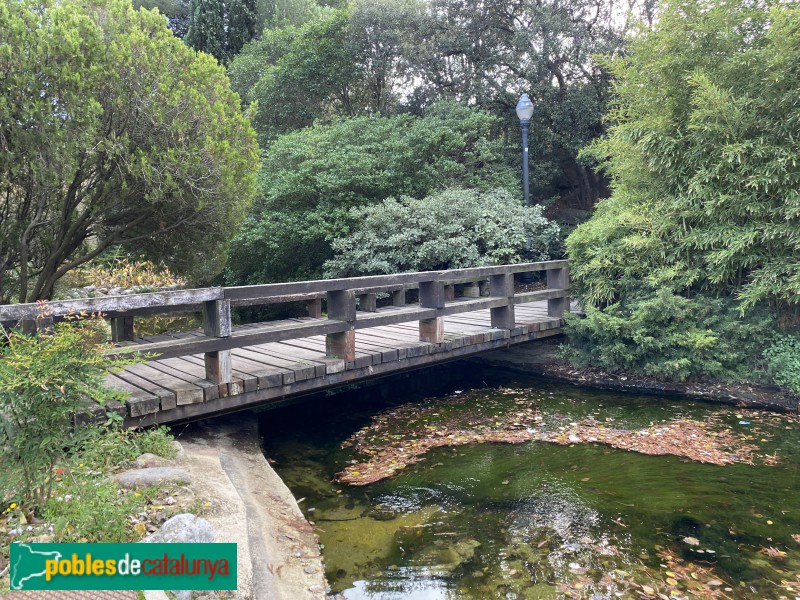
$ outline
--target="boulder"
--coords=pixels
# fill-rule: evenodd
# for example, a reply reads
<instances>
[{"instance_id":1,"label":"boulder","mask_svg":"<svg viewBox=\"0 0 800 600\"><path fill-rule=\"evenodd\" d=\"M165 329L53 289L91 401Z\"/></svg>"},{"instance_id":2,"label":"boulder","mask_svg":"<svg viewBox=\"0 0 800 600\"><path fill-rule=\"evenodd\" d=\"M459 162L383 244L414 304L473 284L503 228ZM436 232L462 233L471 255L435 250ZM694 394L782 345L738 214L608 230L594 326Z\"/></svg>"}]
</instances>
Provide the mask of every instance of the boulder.
<instances>
[{"instance_id":1,"label":"boulder","mask_svg":"<svg viewBox=\"0 0 800 600\"><path fill-rule=\"evenodd\" d=\"M209 522L190 513L181 513L167 520L160 529L143 539L141 543L214 543L215 539L214 533Z\"/></svg>"},{"instance_id":2,"label":"boulder","mask_svg":"<svg viewBox=\"0 0 800 600\"><path fill-rule=\"evenodd\" d=\"M143 487L165 484L186 483L191 482L191 477L188 471L182 468L174 467L152 467L130 470L114 475L113 480L121 487L127 489L137 489Z\"/></svg>"},{"instance_id":3,"label":"boulder","mask_svg":"<svg viewBox=\"0 0 800 600\"><path fill-rule=\"evenodd\" d=\"M159 467L166 467L172 464L170 460L151 453L144 453L137 458L134 462L135 466L140 469Z\"/></svg>"},{"instance_id":4,"label":"boulder","mask_svg":"<svg viewBox=\"0 0 800 600\"><path fill-rule=\"evenodd\" d=\"M182 513L171 518L164 523L160 529L143 539L141 543L212 543L216 540L212 527L206 520L189 513ZM178 600L190 600L194 598L217 598L217 594L213 592L194 592L189 590L171 591Z\"/></svg>"}]
</instances>

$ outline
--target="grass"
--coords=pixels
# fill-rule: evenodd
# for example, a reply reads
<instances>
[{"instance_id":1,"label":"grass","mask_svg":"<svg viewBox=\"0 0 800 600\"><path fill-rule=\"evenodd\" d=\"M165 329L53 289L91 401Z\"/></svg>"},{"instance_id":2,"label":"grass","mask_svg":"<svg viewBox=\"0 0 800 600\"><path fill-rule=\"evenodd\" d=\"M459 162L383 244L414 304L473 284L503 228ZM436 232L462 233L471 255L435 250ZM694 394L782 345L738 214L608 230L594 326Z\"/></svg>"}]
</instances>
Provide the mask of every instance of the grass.
<instances>
[{"instance_id":1,"label":"grass","mask_svg":"<svg viewBox=\"0 0 800 600\"><path fill-rule=\"evenodd\" d=\"M0 515L0 574L8 563L10 544L14 541L81 542L138 542L153 528L175 514L185 511L185 507L167 505L167 498L180 492L180 487L172 485L131 490L120 489L108 476L127 467L141 454L150 453L170 459L175 455L171 433L163 427L141 431L125 430L117 427L103 426L95 429L87 443L56 470L53 496L46 504L38 518L33 518L17 503L7 498ZM9 581L7 573L0 581L0 594L8 590Z\"/></svg>"}]
</instances>

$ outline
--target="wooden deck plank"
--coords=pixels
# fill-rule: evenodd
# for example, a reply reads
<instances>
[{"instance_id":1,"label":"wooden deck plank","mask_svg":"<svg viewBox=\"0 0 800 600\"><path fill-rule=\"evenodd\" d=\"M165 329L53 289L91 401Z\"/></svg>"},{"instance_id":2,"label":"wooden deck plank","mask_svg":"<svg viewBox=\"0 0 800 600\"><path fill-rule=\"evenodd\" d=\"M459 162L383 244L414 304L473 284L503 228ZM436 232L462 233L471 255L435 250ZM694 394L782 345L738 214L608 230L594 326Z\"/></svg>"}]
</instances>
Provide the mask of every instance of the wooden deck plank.
<instances>
[{"instance_id":1,"label":"wooden deck plank","mask_svg":"<svg viewBox=\"0 0 800 600\"><path fill-rule=\"evenodd\" d=\"M157 385L165 388L173 392L176 397L176 404L185 404L199 402L203 402L203 388L200 387L181 379L171 376L158 369L154 368L155 360L149 363L133 365L126 368L127 371L137 375Z\"/></svg>"},{"instance_id":2,"label":"wooden deck plank","mask_svg":"<svg viewBox=\"0 0 800 600\"><path fill-rule=\"evenodd\" d=\"M510 331L491 327L491 310L483 309L443 317L445 334L442 343L428 343L419 341L419 323L415 320L394 322L392 315L412 317L421 313L418 305L380 307L376 312L357 312L362 328L356 327L355 361L349 363L325 357L326 346L325 329L316 326L329 322L324 318L299 317L272 322L237 325L232 330L241 334L279 329L310 333L304 337L257 343L231 349L233 377L231 384L217 386L205 379L205 366L203 354L195 354L154 360L144 365L135 365L116 375L111 381L141 398L141 406L128 406L130 419L135 411L140 422L155 422L176 417L170 415L193 415L212 414L272 398L278 399L369 377L420 367L496 348L558 333L564 320L548 316L546 300L515 305L515 328ZM168 339L188 340L203 337L202 330L142 337L135 344ZM371 328L362 326L379 318L384 322ZM447 306L468 302L475 299L458 299ZM208 409L198 403L209 403ZM161 416L151 410L163 412Z\"/></svg>"},{"instance_id":3,"label":"wooden deck plank","mask_svg":"<svg viewBox=\"0 0 800 600\"><path fill-rule=\"evenodd\" d=\"M175 392L164 387L156 384L136 374L129 370L124 370L116 373L116 376L121 379L142 389L143 389L159 398L160 402L161 410L168 410L177 406L177 401Z\"/></svg>"}]
</instances>

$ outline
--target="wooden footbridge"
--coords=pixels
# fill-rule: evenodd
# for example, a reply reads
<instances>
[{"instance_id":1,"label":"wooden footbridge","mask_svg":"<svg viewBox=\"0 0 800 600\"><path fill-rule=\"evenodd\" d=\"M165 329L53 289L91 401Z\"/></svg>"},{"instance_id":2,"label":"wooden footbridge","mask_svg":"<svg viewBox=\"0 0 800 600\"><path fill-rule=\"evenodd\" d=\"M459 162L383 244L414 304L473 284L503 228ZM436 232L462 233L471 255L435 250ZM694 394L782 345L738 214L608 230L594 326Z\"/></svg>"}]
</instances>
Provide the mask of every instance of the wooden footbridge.
<instances>
[{"instance_id":1,"label":"wooden footbridge","mask_svg":"<svg viewBox=\"0 0 800 600\"><path fill-rule=\"evenodd\" d=\"M561 331L564 312L569 310L568 261L550 261L465 269L248 286L181 290L49 303L50 318L40 317L36 304L0 306L0 322L19 325L30 330L48 328L53 320L75 311L101 312L111 320L113 347L110 354L155 353L156 357L108 376L107 383L130 394L125 404L116 407L131 427L190 420L278 401L372 378L444 362L557 334ZM191 311L203 314L203 330L136 337L134 320L137 316ZM231 312L238 307L271 305L292 302L306 303L307 317L232 326ZM514 274L546 271L546 288L515 294ZM100 414L100 407L89 407L87 415Z\"/></svg>"}]
</instances>

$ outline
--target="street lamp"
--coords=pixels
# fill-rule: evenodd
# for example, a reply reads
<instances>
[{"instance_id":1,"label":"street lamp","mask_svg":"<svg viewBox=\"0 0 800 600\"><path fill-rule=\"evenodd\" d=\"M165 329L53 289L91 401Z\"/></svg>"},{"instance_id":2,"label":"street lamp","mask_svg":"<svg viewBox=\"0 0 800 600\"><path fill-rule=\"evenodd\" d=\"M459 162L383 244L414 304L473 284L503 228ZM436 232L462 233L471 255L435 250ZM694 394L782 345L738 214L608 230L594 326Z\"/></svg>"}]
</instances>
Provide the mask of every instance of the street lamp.
<instances>
[{"instance_id":1,"label":"street lamp","mask_svg":"<svg viewBox=\"0 0 800 600\"><path fill-rule=\"evenodd\" d=\"M528 152L528 134L531 120L534 110L534 106L526 93L523 93L516 107L516 113L519 119L522 133L522 151L523 185L524 200L526 208L530 206L529 185ZM527 239L525 252L529 260L532 243L530 232ZM522 283L532 283L532 273L528 273L521 274L521 279Z\"/></svg>"}]
</instances>

